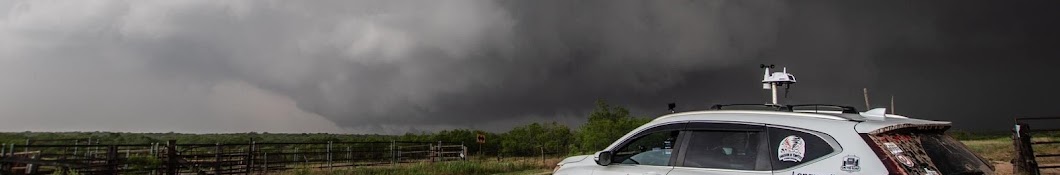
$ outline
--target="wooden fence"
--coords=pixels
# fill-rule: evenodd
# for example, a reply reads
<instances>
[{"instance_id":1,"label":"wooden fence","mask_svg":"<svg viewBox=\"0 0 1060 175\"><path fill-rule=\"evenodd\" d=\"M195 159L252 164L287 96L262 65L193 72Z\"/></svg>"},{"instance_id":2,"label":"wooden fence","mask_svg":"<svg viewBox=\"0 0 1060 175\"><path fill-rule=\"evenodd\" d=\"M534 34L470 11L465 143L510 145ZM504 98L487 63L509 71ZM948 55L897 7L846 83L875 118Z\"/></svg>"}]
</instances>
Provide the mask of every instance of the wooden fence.
<instances>
[{"instance_id":1,"label":"wooden fence","mask_svg":"<svg viewBox=\"0 0 1060 175\"><path fill-rule=\"evenodd\" d=\"M28 141L26 145L8 144L0 145L0 174L45 174L75 172L82 174L165 174L169 175L184 174L263 174L269 172L300 168L328 168L362 166L387 165L400 163L466 160L467 147L460 143L432 142L324 142L302 143L258 143L254 142L239 144L180 144L173 140L166 143L114 145L101 145L92 143L68 145L50 145L33 144Z\"/></svg>"},{"instance_id":2,"label":"wooden fence","mask_svg":"<svg viewBox=\"0 0 1060 175\"><path fill-rule=\"evenodd\" d=\"M1060 132L1060 128L1054 126L1050 128L1047 124L1046 127L1032 129L1029 123L1042 123L1046 121L1060 121L1060 117L1030 117L1026 118L1016 118L1012 137L1014 148L1013 170L1017 174L1040 174L1042 169L1060 168L1060 163L1051 163L1039 164L1039 158L1060 157L1060 153L1038 152L1034 152L1034 146L1057 146L1060 142L1055 140L1047 141L1036 141L1032 140L1033 134L1049 132Z\"/></svg>"}]
</instances>

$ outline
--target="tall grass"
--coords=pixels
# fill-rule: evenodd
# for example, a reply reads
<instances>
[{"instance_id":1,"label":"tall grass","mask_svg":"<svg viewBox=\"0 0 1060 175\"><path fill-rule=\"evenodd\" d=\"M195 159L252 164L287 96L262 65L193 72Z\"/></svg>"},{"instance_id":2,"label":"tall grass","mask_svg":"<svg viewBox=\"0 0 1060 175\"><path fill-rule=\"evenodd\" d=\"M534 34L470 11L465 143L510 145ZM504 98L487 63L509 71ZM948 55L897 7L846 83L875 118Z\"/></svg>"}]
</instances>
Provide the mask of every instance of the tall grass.
<instances>
[{"instance_id":1,"label":"tall grass","mask_svg":"<svg viewBox=\"0 0 1060 175\"><path fill-rule=\"evenodd\" d=\"M968 146L972 151L989 160L996 161L1009 162L1014 156L1014 151L1012 139L1004 136L999 138L994 138L974 140L961 140L961 142ZM1060 146L1054 144L1050 145L1036 145L1032 147L1037 154L1055 154L1060 153ZM1047 134L1034 135L1032 138L1033 141L1055 141L1060 139L1055 133L1045 133ZM1038 162L1060 162L1060 160L1053 158L1039 158Z\"/></svg>"},{"instance_id":2,"label":"tall grass","mask_svg":"<svg viewBox=\"0 0 1060 175\"><path fill-rule=\"evenodd\" d=\"M1014 148L1013 150L1012 140L1009 138L992 138L994 139L970 140L961 140L961 142L967 146L972 151L989 160L994 161L1001 161L1005 162L1010 161L1013 157Z\"/></svg>"},{"instance_id":3,"label":"tall grass","mask_svg":"<svg viewBox=\"0 0 1060 175\"><path fill-rule=\"evenodd\" d=\"M509 158L498 162L494 159L475 159L467 161L451 161L445 162L401 164L390 166L375 166L367 167L337 168L333 170L306 168L301 168L282 173L292 175L324 174L331 175L360 174L387 175L473 175L496 174L515 172L548 172L562 158L550 158L543 162L538 158Z\"/></svg>"}]
</instances>

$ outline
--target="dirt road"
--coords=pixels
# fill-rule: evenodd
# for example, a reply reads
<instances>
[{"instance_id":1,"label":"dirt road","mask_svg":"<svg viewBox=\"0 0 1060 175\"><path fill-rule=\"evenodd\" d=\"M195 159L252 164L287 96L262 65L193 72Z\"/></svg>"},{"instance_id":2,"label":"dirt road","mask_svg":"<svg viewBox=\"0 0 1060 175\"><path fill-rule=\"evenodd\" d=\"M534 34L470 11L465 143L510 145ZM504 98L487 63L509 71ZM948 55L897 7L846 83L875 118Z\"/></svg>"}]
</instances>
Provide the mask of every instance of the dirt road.
<instances>
[{"instance_id":1,"label":"dirt road","mask_svg":"<svg viewBox=\"0 0 1060 175\"><path fill-rule=\"evenodd\" d=\"M1013 174L1012 164L1008 162L998 161L992 161L994 164L995 168L995 172L999 175L1006 175ZM1046 169L1041 172L1041 174L1046 175L1060 175L1060 169Z\"/></svg>"}]
</instances>

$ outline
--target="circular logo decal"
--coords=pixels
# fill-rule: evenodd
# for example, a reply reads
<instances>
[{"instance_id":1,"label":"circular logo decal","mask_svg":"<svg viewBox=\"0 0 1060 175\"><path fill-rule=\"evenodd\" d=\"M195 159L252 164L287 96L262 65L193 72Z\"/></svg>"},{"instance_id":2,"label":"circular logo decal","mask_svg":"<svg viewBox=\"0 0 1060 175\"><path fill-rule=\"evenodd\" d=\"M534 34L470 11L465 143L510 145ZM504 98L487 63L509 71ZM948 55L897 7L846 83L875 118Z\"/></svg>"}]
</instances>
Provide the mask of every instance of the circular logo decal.
<instances>
[{"instance_id":1,"label":"circular logo decal","mask_svg":"<svg viewBox=\"0 0 1060 175\"><path fill-rule=\"evenodd\" d=\"M805 155L805 143L802 138L797 136L792 135L784 138L780 143L778 147L778 160L786 162L801 162Z\"/></svg>"},{"instance_id":2,"label":"circular logo decal","mask_svg":"<svg viewBox=\"0 0 1060 175\"><path fill-rule=\"evenodd\" d=\"M914 167L914 162L909 158L903 155L897 155L896 158L897 161L904 165L908 167Z\"/></svg>"}]
</instances>

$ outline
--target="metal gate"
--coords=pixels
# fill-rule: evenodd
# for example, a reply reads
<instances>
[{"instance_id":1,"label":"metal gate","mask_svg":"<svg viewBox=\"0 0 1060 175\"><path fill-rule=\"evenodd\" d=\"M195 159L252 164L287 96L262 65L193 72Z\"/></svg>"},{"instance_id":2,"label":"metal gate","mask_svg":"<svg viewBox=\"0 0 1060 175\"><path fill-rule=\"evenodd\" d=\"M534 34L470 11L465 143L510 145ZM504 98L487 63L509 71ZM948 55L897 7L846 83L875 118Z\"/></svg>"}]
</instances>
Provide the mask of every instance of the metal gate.
<instances>
[{"instance_id":1,"label":"metal gate","mask_svg":"<svg viewBox=\"0 0 1060 175\"><path fill-rule=\"evenodd\" d=\"M1060 121L1060 117L1027 117L1025 118L1016 118L1012 138L1015 151L1013 163L1013 168L1016 174L1040 174L1042 169L1060 168L1060 162L1050 162L1039 164L1039 158L1060 157L1060 153L1037 152L1033 151L1035 146L1043 147L1044 146L1060 146L1060 141L1056 140L1038 141L1033 140L1034 134L1040 134L1048 132L1055 132L1060 131L1060 128L1053 124L1052 127L1034 128L1032 129L1029 123L1034 122L1039 123L1051 121L1055 122Z\"/></svg>"},{"instance_id":2,"label":"metal gate","mask_svg":"<svg viewBox=\"0 0 1060 175\"><path fill-rule=\"evenodd\" d=\"M116 145L83 144L65 145L35 145L29 140L26 145L6 144L0 146L0 175L15 174L46 174L75 172L79 174L213 174L264 174L268 172L300 168L328 168L381 165L412 162L429 162L459 160L465 160L467 147L460 143L432 142L311 142L278 143L194 144L178 144L174 139L166 143Z\"/></svg>"}]
</instances>

